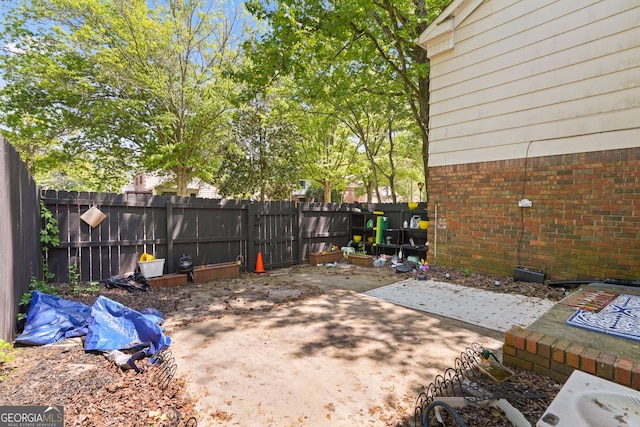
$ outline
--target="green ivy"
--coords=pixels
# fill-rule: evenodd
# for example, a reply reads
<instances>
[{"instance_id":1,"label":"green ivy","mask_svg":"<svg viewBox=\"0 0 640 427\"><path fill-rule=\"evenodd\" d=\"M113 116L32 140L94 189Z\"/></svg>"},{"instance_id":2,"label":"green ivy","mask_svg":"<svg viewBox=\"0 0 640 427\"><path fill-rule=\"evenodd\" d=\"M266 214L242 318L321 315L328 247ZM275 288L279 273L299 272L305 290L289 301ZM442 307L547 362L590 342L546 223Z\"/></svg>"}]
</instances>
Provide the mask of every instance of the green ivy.
<instances>
[{"instance_id":1,"label":"green ivy","mask_svg":"<svg viewBox=\"0 0 640 427\"><path fill-rule=\"evenodd\" d=\"M73 295L78 294L81 290L79 287L79 281L80 275L79 270L76 264L69 264L69 272L68 274L70 286L70 290Z\"/></svg>"},{"instance_id":2,"label":"green ivy","mask_svg":"<svg viewBox=\"0 0 640 427\"><path fill-rule=\"evenodd\" d=\"M60 245L59 230L58 223L51 211L47 209L43 201L40 201L42 226L40 233L40 239L43 252L47 252L49 249L57 247Z\"/></svg>"},{"instance_id":3,"label":"green ivy","mask_svg":"<svg viewBox=\"0 0 640 427\"><path fill-rule=\"evenodd\" d=\"M14 359L15 353L15 351L11 343L5 342L4 340L0 339L0 363L10 362Z\"/></svg>"},{"instance_id":4,"label":"green ivy","mask_svg":"<svg viewBox=\"0 0 640 427\"><path fill-rule=\"evenodd\" d=\"M4 363L8 363L12 362L15 358L16 351L11 343L6 342L0 338L0 382L4 380L2 366Z\"/></svg>"},{"instance_id":5,"label":"green ivy","mask_svg":"<svg viewBox=\"0 0 640 427\"><path fill-rule=\"evenodd\" d=\"M41 212L41 221L42 227L40 231L40 238L42 250L44 255L51 249L59 246L60 244L58 223L51 211L47 209L42 199L40 202ZM35 277L31 277L29 291L25 293L21 296L19 306L25 311L28 309L33 295L33 291L37 291L55 296L59 296L57 286L48 284L46 280L51 279L54 275L49 272L46 258L43 257L43 276L45 280L39 280ZM17 317L18 321L26 319L27 314L23 312L18 312Z\"/></svg>"},{"instance_id":6,"label":"green ivy","mask_svg":"<svg viewBox=\"0 0 640 427\"><path fill-rule=\"evenodd\" d=\"M59 296L59 287L53 284L49 284L45 281L38 280L31 276L30 285L30 290L22 295L20 299L19 306L27 310L30 304L34 291L38 291L44 293L55 296ZM26 319L27 314L23 312L19 312L17 315L17 319L20 320Z\"/></svg>"},{"instance_id":7,"label":"green ivy","mask_svg":"<svg viewBox=\"0 0 640 427\"><path fill-rule=\"evenodd\" d=\"M91 282L86 282L86 286L85 289L86 291L94 293L99 291L101 289L99 281L89 281Z\"/></svg>"}]
</instances>

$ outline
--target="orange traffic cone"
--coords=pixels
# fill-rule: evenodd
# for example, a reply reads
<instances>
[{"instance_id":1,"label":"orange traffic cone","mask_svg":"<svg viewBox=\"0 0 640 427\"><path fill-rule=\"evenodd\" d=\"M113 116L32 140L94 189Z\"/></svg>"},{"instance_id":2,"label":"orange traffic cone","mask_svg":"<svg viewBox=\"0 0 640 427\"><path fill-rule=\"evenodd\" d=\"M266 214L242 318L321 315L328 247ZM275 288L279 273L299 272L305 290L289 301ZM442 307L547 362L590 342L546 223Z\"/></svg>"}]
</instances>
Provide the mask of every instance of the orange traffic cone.
<instances>
[{"instance_id":1,"label":"orange traffic cone","mask_svg":"<svg viewBox=\"0 0 640 427\"><path fill-rule=\"evenodd\" d=\"M256 264L256 268L255 273L257 274L261 274L265 273L263 262L263 260L261 252L258 252Z\"/></svg>"}]
</instances>

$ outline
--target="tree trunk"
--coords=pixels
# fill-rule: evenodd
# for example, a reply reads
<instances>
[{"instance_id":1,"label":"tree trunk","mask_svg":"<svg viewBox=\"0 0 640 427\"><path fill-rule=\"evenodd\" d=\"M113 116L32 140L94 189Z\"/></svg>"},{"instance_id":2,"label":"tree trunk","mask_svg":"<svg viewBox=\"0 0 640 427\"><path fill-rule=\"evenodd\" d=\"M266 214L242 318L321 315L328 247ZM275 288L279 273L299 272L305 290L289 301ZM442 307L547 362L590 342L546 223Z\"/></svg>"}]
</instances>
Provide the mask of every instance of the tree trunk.
<instances>
[{"instance_id":1,"label":"tree trunk","mask_svg":"<svg viewBox=\"0 0 640 427\"><path fill-rule=\"evenodd\" d=\"M366 183L367 189L367 202L370 203L373 201L373 195L374 183L373 181L369 181Z\"/></svg>"},{"instance_id":2,"label":"tree trunk","mask_svg":"<svg viewBox=\"0 0 640 427\"><path fill-rule=\"evenodd\" d=\"M428 126L429 120L429 99L430 95L429 88L429 73L418 78L418 111L417 111L422 143L422 152L424 173L425 193L425 200L428 204L429 198L429 192L428 188L429 182L429 130ZM429 26L427 5L424 0L414 0L415 10L416 16L421 18L416 30L419 35ZM417 64L429 64L426 50L421 47L417 47L414 51L416 56L415 60Z\"/></svg>"},{"instance_id":3,"label":"tree trunk","mask_svg":"<svg viewBox=\"0 0 640 427\"><path fill-rule=\"evenodd\" d=\"M331 203L331 186L329 180L325 180L323 183L324 197L324 203Z\"/></svg>"},{"instance_id":4,"label":"tree trunk","mask_svg":"<svg viewBox=\"0 0 640 427\"><path fill-rule=\"evenodd\" d=\"M184 197L189 197L188 188L188 183L189 177L187 171L183 169L174 170L176 177L176 186L177 196Z\"/></svg>"},{"instance_id":5,"label":"tree trunk","mask_svg":"<svg viewBox=\"0 0 640 427\"><path fill-rule=\"evenodd\" d=\"M390 116L388 119L388 128L389 148L389 152L388 156L390 164L390 173L388 177L392 198L392 203L397 203L397 200L395 188L395 176L394 149L393 126L393 121Z\"/></svg>"}]
</instances>

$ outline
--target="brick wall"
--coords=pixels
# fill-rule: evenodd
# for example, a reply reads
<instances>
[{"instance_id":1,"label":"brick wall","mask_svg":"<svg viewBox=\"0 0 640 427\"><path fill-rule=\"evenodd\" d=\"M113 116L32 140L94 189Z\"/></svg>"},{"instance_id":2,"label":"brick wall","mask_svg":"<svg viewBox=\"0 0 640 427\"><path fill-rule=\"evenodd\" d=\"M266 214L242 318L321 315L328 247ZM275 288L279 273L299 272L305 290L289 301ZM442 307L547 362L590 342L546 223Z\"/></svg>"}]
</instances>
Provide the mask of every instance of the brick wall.
<instances>
[{"instance_id":1,"label":"brick wall","mask_svg":"<svg viewBox=\"0 0 640 427\"><path fill-rule=\"evenodd\" d=\"M430 169L429 186L429 210L433 226L429 232L431 262L438 265L449 265L492 274L513 275L516 265L544 271L548 279L613 278L640 279L640 148L575 154L435 167ZM532 208L518 208L518 200L528 197L533 203Z\"/></svg>"},{"instance_id":2,"label":"brick wall","mask_svg":"<svg viewBox=\"0 0 640 427\"><path fill-rule=\"evenodd\" d=\"M503 364L539 373L564 383L575 369L580 370L640 391L640 362L627 358L621 357L575 343L557 339L543 334L519 327L514 327L505 333L505 341L503 347Z\"/></svg>"}]
</instances>

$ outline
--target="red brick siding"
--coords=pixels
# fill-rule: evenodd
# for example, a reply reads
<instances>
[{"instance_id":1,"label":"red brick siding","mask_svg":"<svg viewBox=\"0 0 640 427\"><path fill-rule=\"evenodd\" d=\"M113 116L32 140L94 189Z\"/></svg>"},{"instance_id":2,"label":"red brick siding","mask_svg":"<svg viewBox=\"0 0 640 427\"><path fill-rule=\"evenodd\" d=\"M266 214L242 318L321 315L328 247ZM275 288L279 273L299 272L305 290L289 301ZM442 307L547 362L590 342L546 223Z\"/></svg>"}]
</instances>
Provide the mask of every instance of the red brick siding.
<instances>
[{"instance_id":1,"label":"red brick siding","mask_svg":"<svg viewBox=\"0 0 640 427\"><path fill-rule=\"evenodd\" d=\"M478 272L512 275L517 265L543 270L549 279L605 278L610 277L636 279L640 273L640 148L533 158L526 160L526 180L524 159L435 167L429 169L429 210L433 225L437 227L435 212L437 204L438 220L446 219L446 228L431 229L430 238L432 263L471 269ZM532 208L518 208L518 201L524 197L532 200Z\"/></svg>"}]
</instances>

